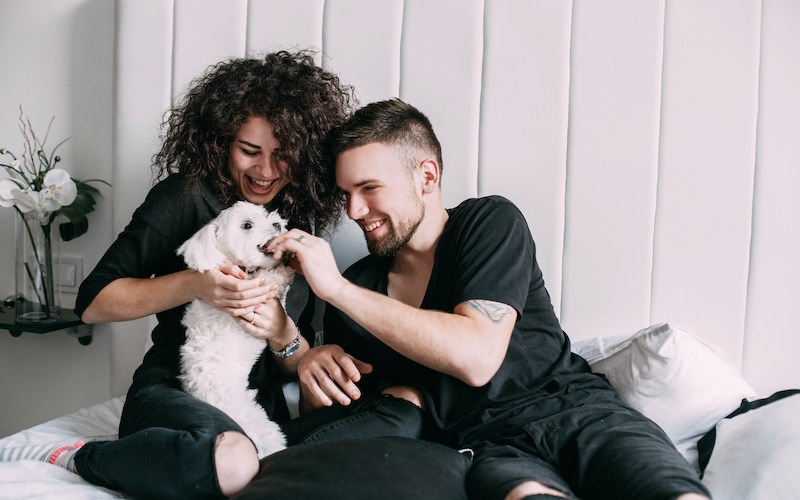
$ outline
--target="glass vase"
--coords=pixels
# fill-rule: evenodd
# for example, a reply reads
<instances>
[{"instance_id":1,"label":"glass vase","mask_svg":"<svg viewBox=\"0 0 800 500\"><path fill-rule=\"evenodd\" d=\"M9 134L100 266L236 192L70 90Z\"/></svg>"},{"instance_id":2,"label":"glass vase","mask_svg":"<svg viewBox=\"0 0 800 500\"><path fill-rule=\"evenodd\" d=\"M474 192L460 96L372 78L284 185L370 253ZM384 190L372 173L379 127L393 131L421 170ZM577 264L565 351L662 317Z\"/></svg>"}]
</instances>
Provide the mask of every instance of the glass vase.
<instances>
[{"instance_id":1,"label":"glass vase","mask_svg":"<svg viewBox=\"0 0 800 500\"><path fill-rule=\"evenodd\" d=\"M35 210L16 217L16 273L15 318L17 323L36 324L50 323L59 321L61 316L60 301L55 274L60 263L60 240L52 222L46 217L41 219Z\"/></svg>"}]
</instances>

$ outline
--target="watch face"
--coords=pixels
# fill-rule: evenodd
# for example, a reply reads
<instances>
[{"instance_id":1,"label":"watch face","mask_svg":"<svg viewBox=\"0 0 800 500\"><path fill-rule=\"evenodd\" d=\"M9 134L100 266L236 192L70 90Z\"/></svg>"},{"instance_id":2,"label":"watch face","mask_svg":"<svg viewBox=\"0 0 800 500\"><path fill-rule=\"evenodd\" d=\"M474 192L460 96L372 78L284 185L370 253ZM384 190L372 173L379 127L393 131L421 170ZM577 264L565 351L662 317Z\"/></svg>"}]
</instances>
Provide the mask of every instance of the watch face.
<instances>
[{"instance_id":1,"label":"watch face","mask_svg":"<svg viewBox=\"0 0 800 500\"><path fill-rule=\"evenodd\" d=\"M300 347L300 343L299 339L297 339L290 345L284 350L284 354L287 356L294 353Z\"/></svg>"},{"instance_id":2,"label":"watch face","mask_svg":"<svg viewBox=\"0 0 800 500\"><path fill-rule=\"evenodd\" d=\"M301 339L299 331L294 341L290 344L282 351L273 351L270 349L274 356L281 358L285 358L290 356L296 352L299 348L301 344Z\"/></svg>"}]
</instances>

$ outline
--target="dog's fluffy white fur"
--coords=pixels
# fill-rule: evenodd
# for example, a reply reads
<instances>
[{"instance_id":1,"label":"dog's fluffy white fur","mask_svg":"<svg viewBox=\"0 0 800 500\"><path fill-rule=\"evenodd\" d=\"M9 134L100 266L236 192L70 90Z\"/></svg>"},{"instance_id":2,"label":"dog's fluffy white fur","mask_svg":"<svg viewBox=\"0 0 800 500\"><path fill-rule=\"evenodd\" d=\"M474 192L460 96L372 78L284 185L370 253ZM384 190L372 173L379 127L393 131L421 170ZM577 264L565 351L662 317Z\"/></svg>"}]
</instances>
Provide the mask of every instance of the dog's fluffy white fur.
<instances>
[{"instance_id":1,"label":"dog's fluffy white fur","mask_svg":"<svg viewBox=\"0 0 800 500\"><path fill-rule=\"evenodd\" d=\"M256 401L256 389L248 389L250 371L266 347L266 341L257 338L239 326L232 316L196 299L187 308L183 322L187 329L187 340L181 348L181 383L186 392L221 409L239 424L254 443L260 458L285 448L285 438L280 428ZM286 221L275 212L268 212L262 207L248 202L240 201L224 211L185 242L177 251L185 260L189 268L199 271L215 270L225 263L241 266L251 278L264 276L269 283L277 283L280 300L285 304L285 296L295 271L262 251L270 240L286 231Z\"/></svg>"}]
</instances>

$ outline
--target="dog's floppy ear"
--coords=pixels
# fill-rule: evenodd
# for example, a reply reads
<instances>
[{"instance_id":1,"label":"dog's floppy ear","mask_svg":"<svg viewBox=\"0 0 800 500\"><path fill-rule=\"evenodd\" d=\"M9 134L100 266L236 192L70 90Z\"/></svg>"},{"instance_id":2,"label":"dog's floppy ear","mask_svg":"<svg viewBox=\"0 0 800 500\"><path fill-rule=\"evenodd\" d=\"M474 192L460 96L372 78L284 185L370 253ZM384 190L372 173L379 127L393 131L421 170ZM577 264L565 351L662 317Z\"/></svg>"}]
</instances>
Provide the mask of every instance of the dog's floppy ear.
<instances>
[{"instance_id":1,"label":"dog's floppy ear","mask_svg":"<svg viewBox=\"0 0 800 500\"><path fill-rule=\"evenodd\" d=\"M222 264L226 262L226 256L218 249L217 238L218 225L209 223L198 231L178 248L177 253L183 257L189 268L201 271L205 271L219 268Z\"/></svg>"}]
</instances>

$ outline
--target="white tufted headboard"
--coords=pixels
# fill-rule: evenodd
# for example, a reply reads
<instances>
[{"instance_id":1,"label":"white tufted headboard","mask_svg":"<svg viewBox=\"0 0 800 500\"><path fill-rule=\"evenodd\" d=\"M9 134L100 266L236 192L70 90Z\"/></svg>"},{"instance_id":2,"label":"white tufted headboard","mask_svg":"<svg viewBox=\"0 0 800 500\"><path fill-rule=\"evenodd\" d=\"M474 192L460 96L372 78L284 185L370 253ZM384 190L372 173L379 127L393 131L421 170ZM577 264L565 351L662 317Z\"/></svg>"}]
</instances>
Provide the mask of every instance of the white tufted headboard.
<instances>
[{"instance_id":1,"label":"white tufted headboard","mask_svg":"<svg viewBox=\"0 0 800 500\"><path fill-rule=\"evenodd\" d=\"M116 16L115 86L113 132L114 234L122 229L150 186L148 164L157 147L157 127L170 99L211 64L223 58L280 49L321 48L320 62L356 88L362 103L399 95L429 115L444 147L444 194L448 206L475 195L502 194L516 202L526 215L537 244L540 265L565 330L575 339L606 335L626 335L657 321L686 322L703 338L722 347L761 394L800 385L800 331L794 326L800 299L800 110L800 3L793 0L581 0L567 1L539 0L117 0ZM342 267L364 253L362 237L347 224L333 239Z\"/></svg>"}]
</instances>

